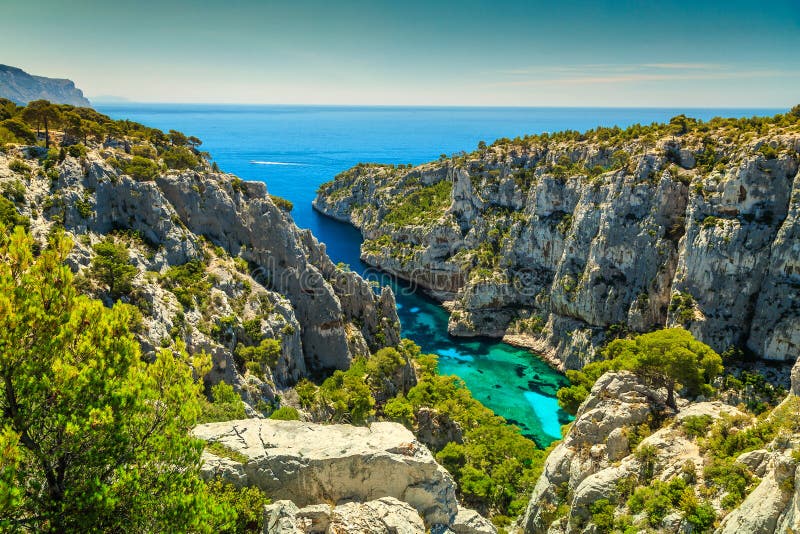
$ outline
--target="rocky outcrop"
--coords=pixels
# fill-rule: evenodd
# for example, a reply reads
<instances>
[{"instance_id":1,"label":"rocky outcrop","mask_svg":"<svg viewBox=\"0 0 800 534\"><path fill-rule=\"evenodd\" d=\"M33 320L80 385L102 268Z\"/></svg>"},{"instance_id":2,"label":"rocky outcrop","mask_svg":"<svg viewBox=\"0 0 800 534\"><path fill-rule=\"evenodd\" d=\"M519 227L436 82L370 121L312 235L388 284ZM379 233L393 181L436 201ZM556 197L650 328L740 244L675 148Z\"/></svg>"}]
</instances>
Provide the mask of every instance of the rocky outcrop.
<instances>
[{"instance_id":1,"label":"rocky outcrop","mask_svg":"<svg viewBox=\"0 0 800 534\"><path fill-rule=\"evenodd\" d=\"M196 436L210 443L216 443L232 452L230 459L205 452L203 472L208 477L218 476L240 486L257 486L269 496L290 500L299 507L329 502L342 503L353 501L363 503L386 497L393 497L410 505L423 517L428 525L451 525L458 511L453 480L446 470L437 464L428 450L402 425L386 422L374 423L367 428L348 425L319 425L294 421L243 420L199 425L192 431Z\"/></svg>"},{"instance_id":2,"label":"rocky outcrop","mask_svg":"<svg viewBox=\"0 0 800 534\"><path fill-rule=\"evenodd\" d=\"M0 65L0 98L5 98L19 104L24 104L34 100L44 99L54 103L86 107L90 106L90 102L84 96L81 90L75 87L74 81L63 79L57 79L31 75L18 68L4 65Z\"/></svg>"},{"instance_id":3,"label":"rocky outcrop","mask_svg":"<svg viewBox=\"0 0 800 534\"><path fill-rule=\"evenodd\" d=\"M454 534L496 534L497 530L491 522L473 510L459 507L458 513L450 529Z\"/></svg>"},{"instance_id":4,"label":"rocky outcrop","mask_svg":"<svg viewBox=\"0 0 800 534\"><path fill-rule=\"evenodd\" d=\"M679 533L697 531L698 526L687 518L687 512L674 504L654 526L638 511L632 512L628 499L634 488L668 487L687 488L690 495L703 495L706 504L713 507L717 520L703 527L721 534L740 532L769 534L796 530L799 522L796 480L800 474L791 450L798 445L797 432L800 410L797 398L791 395L767 417L784 427L764 448L743 452L734 461L745 468L754 481L745 500L733 509L724 504L724 491L716 486L708 469L720 459L686 431L685 424L693 424L694 432L705 433L719 420L758 423L737 408L718 402L689 402L679 399L677 412L664 409L664 391L655 391L643 385L634 375L627 373L607 373L596 382L564 439L549 455L526 512L519 524L520 530L529 533L560 533L597 532L595 503L604 502L617 518L626 518L630 527L643 531ZM730 427L730 435L745 430L746 426Z\"/></svg>"},{"instance_id":5,"label":"rocky outcrop","mask_svg":"<svg viewBox=\"0 0 800 534\"><path fill-rule=\"evenodd\" d=\"M282 500L265 507L265 519L264 534L302 534L321 533L334 534L357 533L392 534L421 534L426 532L424 524L416 510L406 503L392 497L385 497L362 503L352 502L334 506L323 504L298 508L292 501Z\"/></svg>"},{"instance_id":6,"label":"rocky outcrop","mask_svg":"<svg viewBox=\"0 0 800 534\"><path fill-rule=\"evenodd\" d=\"M564 368L579 368L594 357L595 348L619 328L640 332L681 324L720 353L735 346L771 360L796 360L800 347L800 178L798 174L800 134L778 122L756 134L746 123L731 123L677 136L666 127L654 129L649 138L592 138L569 140L553 137L500 140L489 148L413 168L360 164L321 187L313 206L322 213L353 224L363 232L362 260L417 283L445 302L451 311L449 332L463 336L498 336L546 354ZM436 200L444 190L446 202Z\"/></svg>"},{"instance_id":7,"label":"rocky outcrop","mask_svg":"<svg viewBox=\"0 0 800 534\"><path fill-rule=\"evenodd\" d=\"M146 355L181 339L190 351L204 351L212 355L213 367L205 378L209 386L221 381L231 383L250 406L277 404L277 391L304 377L347 368L353 358L399 342L399 325L392 292L387 288L379 295L357 274L340 270L329 259L323 246L309 232L298 229L287 212L275 205L262 182L245 182L202 164L196 170L161 171L154 181L139 181L124 173L113 162L130 157L114 143L103 146L90 147L86 155L74 157L66 153L56 162L45 160L46 152L39 147L17 147L0 154L0 191L12 188L23 193L13 200L20 213L30 219L31 232L42 242L53 228L60 225L73 237L74 249L67 260L86 290L111 303L103 288L94 286L88 275L96 244L111 235L128 247L131 261L139 271L133 282L133 290L121 298L141 309L143 326L138 334ZM260 373L247 369L236 353L241 346L256 345L263 339L275 339L281 344L278 360ZM192 265L199 266L194 272L180 271ZM184 276L173 285L172 276Z\"/></svg>"}]
</instances>

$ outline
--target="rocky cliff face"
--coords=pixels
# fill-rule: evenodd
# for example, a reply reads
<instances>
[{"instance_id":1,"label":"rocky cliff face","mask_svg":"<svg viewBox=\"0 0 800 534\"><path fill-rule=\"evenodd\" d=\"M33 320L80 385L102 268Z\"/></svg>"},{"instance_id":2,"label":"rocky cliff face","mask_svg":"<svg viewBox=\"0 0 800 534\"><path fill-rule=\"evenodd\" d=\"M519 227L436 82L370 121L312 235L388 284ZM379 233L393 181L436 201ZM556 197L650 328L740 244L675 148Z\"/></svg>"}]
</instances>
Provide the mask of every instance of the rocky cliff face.
<instances>
[{"instance_id":1,"label":"rocky cliff face","mask_svg":"<svg viewBox=\"0 0 800 534\"><path fill-rule=\"evenodd\" d=\"M59 161L47 160L44 149L33 147L11 147L0 155L0 188L21 214L29 218L32 233L42 241L57 227L63 227L74 239L75 247L68 261L87 291L108 300L107 294L88 277L96 243L110 236L129 247L131 260L137 268L132 291L121 298L142 310L143 323L139 333L146 354L179 339L185 341L190 351L204 350L212 354L214 367L206 378L211 385L223 380L233 384L251 406L274 400L278 390L304 377L334 369L348 369L352 358L399 342L399 326L392 292L387 288L379 295L356 274L338 270L312 235L295 227L289 214L274 204L263 183L245 183L234 176L209 170L160 171L153 181L138 181L110 164L116 158L130 158L120 146L98 146L74 157L65 151ZM277 362L263 373L248 371L236 356L237 346L258 344L261 339L275 339L281 344Z\"/></svg>"},{"instance_id":2,"label":"rocky cliff face","mask_svg":"<svg viewBox=\"0 0 800 534\"><path fill-rule=\"evenodd\" d=\"M54 103L86 107L90 106L90 102L84 96L81 90L76 87L73 81L65 79L57 79L31 75L21 69L0 64L0 98L6 98L18 104L25 104L34 100L44 99Z\"/></svg>"},{"instance_id":3,"label":"rocky cliff face","mask_svg":"<svg viewBox=\"0 0 800 534\"><path fill-rule=\"evenodd\" d=\"M720 353L734 346L771 360L795 360L800 348L800 174L800 128L794 115L757 122L722 120L681 131L674 125L627 131L609 130L499 141L488 148L412 168L360 164L321 188L313 205L321 212L359 227L365 238L361 259L429 289L452 310L449 326L451 334L501 336L551 357L563 368L578 368L593 357L595 347L621 330L639 332L682 324Z\"/></svg>"},{"instance_id":4,"label":"rocky cliff face","mask_svg":"<svg viewBox=\"0 0 800 534\"><path fill-rule=\"evenodd\" d=\"M800 475L794 450L798 446L800 403L792 394L770 414L759 421L728 405L717 402L680 402L677 413L664 413L664 393L646 387L630 373L608 373L598 380L565 437L549 455L519 528L527 533L606 532L609 518L619 526L619 531L700 532L770 534L796 531L799 527L797 479ZM726 460L723 453L715 448L721 435L732 436L741 433L752 441L741 440L737 445L745 451L725 450L734 457ZM746 497L743 502L731 496L737 483ZM705 512L698 512L699 502L705 507ZM730 438L728 445L738 440Z\"/></svg>"}]
</instances>

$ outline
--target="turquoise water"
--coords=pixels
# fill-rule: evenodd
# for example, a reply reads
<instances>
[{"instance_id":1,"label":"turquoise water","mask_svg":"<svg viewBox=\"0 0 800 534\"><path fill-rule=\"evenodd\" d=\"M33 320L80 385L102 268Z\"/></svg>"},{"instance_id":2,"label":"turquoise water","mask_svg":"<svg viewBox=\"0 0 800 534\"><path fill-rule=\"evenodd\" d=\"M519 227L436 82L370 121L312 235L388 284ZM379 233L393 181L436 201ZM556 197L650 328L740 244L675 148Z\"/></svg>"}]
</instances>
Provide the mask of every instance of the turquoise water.
<instances>
[{"instance_id":1,"label":"turquoise water","mask_svg":"<svg viewBox=\"0 0 800 534\"><path fill-rule=\"evenodd\" d=\"M310 229L325 245L334 262L344 262L363 274L367 267L359 261L360 233L351 227L319 215L310 208L317 186L359 162L420 163L435 159L441 154L473 149L479 141L566 129L585 130L600 125L608 126L663 121L684 112L696 117L771 115L782 110L700 110L579 108L440 108L186 105L129 103L98 106L98 110L116 118L126 118L166 130L177 129L200 138L220 167L245 179L266 181L269 191L295 202L293 217L299 226ZM530 353L493 340L451 338L447 333L447 313L431 299L408 290L401 282L394 282L403 335L417 342L425 352L438 353L441 373L459 375L477 399L522 429L523 433L543 447L560 437L560 426L570 419L558 408L554 393L566 379Z\"/></svg>"}]
</instances>

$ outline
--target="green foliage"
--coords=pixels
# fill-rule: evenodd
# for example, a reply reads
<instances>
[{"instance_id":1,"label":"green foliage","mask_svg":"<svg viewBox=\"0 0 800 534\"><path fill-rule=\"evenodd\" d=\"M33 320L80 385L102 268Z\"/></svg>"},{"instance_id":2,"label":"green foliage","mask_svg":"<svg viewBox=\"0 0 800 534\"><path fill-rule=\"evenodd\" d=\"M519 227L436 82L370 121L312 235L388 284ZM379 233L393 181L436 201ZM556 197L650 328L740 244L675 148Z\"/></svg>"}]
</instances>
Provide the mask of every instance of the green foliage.
<instances>
[{"instance_id":1,"label":"green foliage","mask_svg":"<svg viewBox=\"0 0 800 534\"><path fill-rule=\"evenodd\" d=\"M366 373L366 361L358 358L347 371L338 370L330 377L323 382L319 389L319 400L331 413L331 420L338 422L348 422L354 424L363 424L374 415L375 400L367 382Z\"/></svg>"},{"instance_id":2,"label":"green foliage","mask_svg":"<svg viewBox=\"0 0 800 534\"><path fill-rule=\"evenodd\" d=\"M29 219L19 213L13 202L12 202L3 196L0 196L0 226L12 229L16 226L19 226L25 229L29 227L30 223Z\"/></svg>"},{"instance_id":3,"label":"green foliage","mask_svg":"<svg viewBox=\"0 0 800 534\"><path fill-rule=\"evenodd\" d=\"M172 147L163 152L161 156L164 162L168 168L177 170L190 169L197 167L200 163L198 159L190 149L183 147Z\"/></svg>"},{"instance_id":4,"label":"green foliage","mask_svg":"<svg viewBox=\"0 0 800 534\"><path fill-rule=\"evenodd\" d=\"M0 139L2 139L4 133L9 138L4 142L10 142L31 145L36 142L36 137L34 132L24 123L18 119L10 118L0 122Z\"/></svg>"},{"instance_id":5,"label":"green foliage","mask_svg":"<svg viewBox=\"0 0 800 534\"><path fill-rule=\"evenodd\" d=\"M450 195L452 188L452 183L446 179L432 185L425 187L406 196L395 202L383 220L383 222L397 226L405 226L423 224L438 219L450 202Z\"/></svg>"},{"instance_id":6,"label":"green foliage","mask_svg":"<svg viewBox=\"0 0 800 534\"><path fill-rule=\"evenodd\" d=\"M690 416L685 418L682 423L682 428L684 432L688 437L693 438L701 437L705 436L711 426L712 420L711 416L707 415L701 415L697 416Z\"/></svg>"},{"instance_id":7,"label":"green foliage","mask_svg":"<svg viewBox=\"0 0 800 534\"><path fill-rule=\"evenodd\" d=\"M183 265L170 267L161 278L162 284L173 293L181 304L186 308L192 308L196 304L202 306L208 298L208 294L212 285L208 278L205 268L202 262L198 260L192 260Z\"/></svg>"},{"instance_id":8,"label":"green foliage","mask_svg":"<svg viewBox=\"0 0 800 534\"><path fill-rule=\"evenodd\" d=\"M276 206L284 211L289 212L293 211L293 203L285 198L274 195L270 195L270 198Z\"/></svg>"},{"instance_id":9,"label":"green foliage","mask_svg":"<svg viewBox=\"0 0 800 534\"><path fill-rule=\"evenodd\" d=\"M151 181L155 179L159 171L158 165L150 159L139 156L134 156L128 161L124 161L119 163L121 170L135 179L139 181Z\"/></svg>"},{"instance_id":10,"label":"green foliage","mask_svg":"<svg viewBox=\"0 0 800 534\"><path fill-rule=\"evenodd\" d=\"M295 391L298 395L302 407L306 408L310 408L316 404L318 397L318 388L315 384L304 378L295 385Z\"/></svg>"},{"instance_id":11,"label":"green foliage","mask_svg":"<svg viewBox=\"0 0 800 534\"><path fill-rule=\"evenodd\" d=\"M220 382L211 388L212 403L205 399L202 400L202 411L198 418L198 423L204 423L244 419L247 417L244 403L239 396L234 390L232 386L224 382Z\"/></svg>"},{"instance_id":12,"label":"green foliage","mask_svg":"<svg viewBox=\"0 0 800 534\"><path fill-rule=\"evenodd\" d=\"M414 407L407 401L402 394L387 401L383 408L384 416L388 419L392 421L398 422L409 428L412 428L414 423L415 417Z\"/></svg>"},{"instance_id":13,"label":"green foliage","mask_svg":"<svg viewBox=\"0 0 800 534\"><path fill-rule=\"evenodd\" d=\"M759 148L759 152L768 160L772 160L777 158L778 152L776 148L768 144L764 144Z\"/></svg>"},{"instance_id":14,"label":"green foliage","mask_svg":"<svg viewBox=\"0 0 800 534\"><path fill-rule=\"evenodd\" d=\"M281 344L279 340L270 338L266 338L261 340L259 344L255 346L247 346L239 344L236 349L236 355L245 362L253 362L259 365L272 368L276 365L281 352Z\"/></svg>"},{"instance_id":15,"label":"green foliage","mask_svg":"<svg viewBox=\"0 0 800 534\"><path fill-rule=\"evenodd\" d=\"M19 159L15 159L8 163L8 168L12 171L16 173L26 175L30 175L31 171L31 167Z\"/></svg>"},{"instance_id":16,"label":"green foliage","mask_svg":"<svg viewBox=\"0 0 800 534\"><path fill-rule=\"evenodd\" d=\"M216 501L232 512L232 516L225 521L215 526L215 532L222 534L258 534L262 532L264 515L263 508L271 502L259 488L254 486L238 487L224 481L218 477L207 483L207 492L212 495Z\"/></svg>"},{"instance_id":17,"label":"green foliage","mask_svg":"<svg viewBox=\"0 0 800 534\"><path fill-rule=\"evenodd\" d=\"M227 458L239 463L244 464L249 463L249 457L226 445L220 442L214 441L203 444L206 450L210 453L222 458Z\"/></svg>"},{"instance_id":18,"label":"green foliage","mask_svg":"<svg viewBox=\"0 0 800 534\"><path fill-rule=\"evenodd\" d=\"M695 301L694 297L690 294L686 292L678 292L673 294L669 306L669 310L681 324L685 324L695 319L695 310L694 312ZM716 219L711 224L716 224ZM705 220L703 224L705 227Z\"/></svg>"},{"instance_id":19,"label":"green foliage","mask_svg":"<svg viewBox=\"0 0 800 534\"><path fill-rule=\"evenodd\" d=\"M741 503L747 495L755 479L743 464L738 463L729 458L712 458L710 464L705 467L704 472L704 476L707 482L717 486L724 494L721 503L724 508L729 509L734 507Z\"/></svg>"},{"instance_id":20,"label":"green foliage","mask_svg":"<svg viewBox=\"0 0 800 534\"><path fill-rule=\"evenodd\" d=\"M69 268L63 262L72 246L57 234L37 258L33 256L33 240L19 228L10 236L0 237L0 374L3 385L0 401L3 455L0 477L0 519L3 529L44 532L131 531L139 532L208 531L228 514L212 501L199 475L201 443L187 435L198 416L200 387L192 374L202 375L211 365L207 356L190 357L184 350L158 352L154 363L145 363L129 327L136 315L130 306L118 304L112 310L75 292Z\"/></svg>"},{"instance_id":21,"label":"green foliage","mask_svg":"<svg viewBox=\"0 0 800 534\"><path fill-rule=\"evenodd\" d=\"M124 295L128 295L132 289L132 282L138 271L136 267L131 264L128 248L124 243L118 242L110 237L92 247L95 253L89 269L89 276L108 291L111 298L115 300Z\"/></svg>"},{"instance_id":22,"label":"green foliage","mask_svg":"<svg viewBox=\"0 0 800 534\"><path fill-rule=\"evenodd\" d=\"M289 406L282 406L270 414L269 418L275 420L282 420L286 421L293 420L300 420L299 413L296 408Z\"/></svg>"},{"instance_id":23,"label":"green foliage","mask_svg":"<svg viewBox=\"0 0 800 534\"><path fill-rule=\"evenodd\" d=\"M615 517L614 519L615 506L607 499L599 499L589 504L589 511L591 515L592 521L597 527L600 532L612 532L615 525Z\"/></svg>"}]
</instances>

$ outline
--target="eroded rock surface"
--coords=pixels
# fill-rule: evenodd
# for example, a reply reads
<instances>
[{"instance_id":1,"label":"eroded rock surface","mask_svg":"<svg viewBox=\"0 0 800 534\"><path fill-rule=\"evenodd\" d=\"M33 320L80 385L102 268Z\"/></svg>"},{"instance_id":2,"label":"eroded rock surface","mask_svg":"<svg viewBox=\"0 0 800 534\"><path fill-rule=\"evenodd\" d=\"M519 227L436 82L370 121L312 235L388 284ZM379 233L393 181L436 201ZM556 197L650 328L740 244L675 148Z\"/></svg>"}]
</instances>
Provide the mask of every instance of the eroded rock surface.
<instances>
[{"instance_id":1,"label":"eroded rock surface","mask_svg":"<svg viewBox=\"0 0 800 534\"><path fill-rule=\"evenodd\" d=\"M290 500L300 507L325 502L343 503L351 501L365 502L387 497L394 497L412 506L430 524L450 525L458 512L455 494L455 485L449 473L436 463L430 452L403 426L395 423L381 422L365 427L346 425L320 425L295 421L242 420L199 425L192 432L205 441L218 443L247 459L246 463L205 453L204 476L219 476L240 486L256 486L272 497Z\"/></svg>"}]
</instances>

